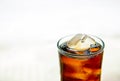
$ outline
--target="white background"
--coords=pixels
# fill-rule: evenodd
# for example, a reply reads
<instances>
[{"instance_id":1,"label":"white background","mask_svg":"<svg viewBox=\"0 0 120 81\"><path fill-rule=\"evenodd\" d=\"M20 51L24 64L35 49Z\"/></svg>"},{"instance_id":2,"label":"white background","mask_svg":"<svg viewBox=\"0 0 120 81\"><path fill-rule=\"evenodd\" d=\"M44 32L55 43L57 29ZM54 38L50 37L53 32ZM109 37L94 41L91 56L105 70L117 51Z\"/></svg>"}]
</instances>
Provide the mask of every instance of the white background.
<instances>
[{"instance_id":1,"label":"white background","mask_svg":"<svg viewBox=\"0 0 120 81\"><path fill-rule=\"evenodd\" d=\"M0 81L59 81L59 66L57 50L56 44L59 38L63 36L75 33L83 33L96 35L103 39L104 40L106 45L105 48L104 58L103 62L102 81L119 81L120 79L120 58L119 60L120 54L120 43L119 45L120 39L120 5L120 1L118 0L0 0Z\"/></svg>"}]
</instances>

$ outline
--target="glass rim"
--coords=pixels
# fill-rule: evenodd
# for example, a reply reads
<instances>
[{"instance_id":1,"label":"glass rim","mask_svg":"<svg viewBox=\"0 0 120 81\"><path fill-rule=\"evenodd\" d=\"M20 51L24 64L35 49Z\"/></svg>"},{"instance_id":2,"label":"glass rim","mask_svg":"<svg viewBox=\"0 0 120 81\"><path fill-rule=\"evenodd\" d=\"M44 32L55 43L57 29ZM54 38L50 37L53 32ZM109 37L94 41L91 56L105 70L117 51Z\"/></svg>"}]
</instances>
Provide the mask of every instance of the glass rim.
<instances>
[{"instance_id":1,"label":"glass rim","mask_svg":"<svg viewBox=\"0 0 120 81\"><path fill-rule=\"evenodd\" d=\"M105 46L104 41L100 38L94 35L86 34L84 35L87 35L91 37L91 36L94 37L93 40L95 38L99 40L100 42L101 40L101 45L102 43L101 47L102 48L98 51L91 54L80 54L72 53L65 51L62 49L61 50L60 43L61 41L66 38L77 34L73 34L69 35L62 37L58 40L57 45L58 51L64 52L62 54L64 53L64 55L72 57L77 57L75 58L81 57L79 58L87 56L88 58L88 56L92 56L102 53Z\"/></svg>"}]
</instances>

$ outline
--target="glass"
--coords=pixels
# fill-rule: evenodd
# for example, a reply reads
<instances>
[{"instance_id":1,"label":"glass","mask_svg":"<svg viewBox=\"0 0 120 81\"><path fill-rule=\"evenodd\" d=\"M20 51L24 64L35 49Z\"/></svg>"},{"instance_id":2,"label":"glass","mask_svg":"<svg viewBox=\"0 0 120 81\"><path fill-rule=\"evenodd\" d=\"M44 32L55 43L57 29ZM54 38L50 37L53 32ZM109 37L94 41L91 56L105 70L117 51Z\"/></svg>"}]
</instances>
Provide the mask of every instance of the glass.
<instances>
[{"instance_id":1,"label":"glass","mask_svg":"<svg viewBox=\"0 0 120 81\"><path fill-rule=\"evenodd\" d=\"M90 47L89 50L94 52L88 52L87 50L87 53L88 54L83 54L86 53L86 52L82 51L77 51L71 50L73 51L66 49L68 48L66 44L70 39L71 41L71 37L72 39L74 35L69 35L71 36L67 36L60 39L57 44L59 56L60 64L60 73L61 81L100 81L101 77L101 72L102 62L103 52L104 46L104 42L99 38L95 36L89 35L87 35L94 39L98 44L99 42L100 48L100 50L96 51L94 51L98 48L91 49Z\"/></svg>"}]
</instances>

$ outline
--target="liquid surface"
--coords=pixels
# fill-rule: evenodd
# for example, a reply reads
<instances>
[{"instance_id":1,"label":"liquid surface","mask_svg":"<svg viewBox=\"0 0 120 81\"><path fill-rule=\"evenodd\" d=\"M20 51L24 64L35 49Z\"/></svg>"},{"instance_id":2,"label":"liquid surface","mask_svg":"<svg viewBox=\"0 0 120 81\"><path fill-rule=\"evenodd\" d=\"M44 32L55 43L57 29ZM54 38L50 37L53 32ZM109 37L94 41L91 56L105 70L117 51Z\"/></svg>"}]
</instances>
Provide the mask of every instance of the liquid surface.
<instances>
[{"instance_id":1,"label":"liquid surface","mask_svg":"<svg viewBox=\"0 0 120 81\"><path fill-rule=\"evenodd\" d=\"M91 44L91 47L83 51L84 50L80 51L82 50L75 50L68 47L67 42L64 43L60 45L61 50L65 51L61 54L64 54L66 52L74 54L84 55L88 55L93 54L97 52L101 49L101 45L99 43L93 44ZM66 53L66 55L67 55L67 54Z\"/></svg>"}]
</instances>

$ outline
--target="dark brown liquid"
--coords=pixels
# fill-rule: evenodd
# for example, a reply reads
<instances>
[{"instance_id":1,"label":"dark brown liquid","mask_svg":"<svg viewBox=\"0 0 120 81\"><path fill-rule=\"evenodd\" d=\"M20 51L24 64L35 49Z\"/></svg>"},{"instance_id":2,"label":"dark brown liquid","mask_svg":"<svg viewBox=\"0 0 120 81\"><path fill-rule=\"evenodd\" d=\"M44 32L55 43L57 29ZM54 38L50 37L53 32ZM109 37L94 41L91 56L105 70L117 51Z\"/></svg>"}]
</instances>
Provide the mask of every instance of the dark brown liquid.
<instances>
[{"instance_id":1,"label":"dark brown liquid","mask_svg":"<svg viewBox=\"0 0 120 81\"><path fill-rule=\"evenodd\" d=\"M91 58L81 59L80 59L69 57L63 54L59 51L60 58L61 72L61 81L100 81L101 71L101 67L103 52L99 54L98 54ZM66 50L67 51L65 48L65 46L63 50Z\"/></svg>"}]
</instances>

